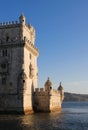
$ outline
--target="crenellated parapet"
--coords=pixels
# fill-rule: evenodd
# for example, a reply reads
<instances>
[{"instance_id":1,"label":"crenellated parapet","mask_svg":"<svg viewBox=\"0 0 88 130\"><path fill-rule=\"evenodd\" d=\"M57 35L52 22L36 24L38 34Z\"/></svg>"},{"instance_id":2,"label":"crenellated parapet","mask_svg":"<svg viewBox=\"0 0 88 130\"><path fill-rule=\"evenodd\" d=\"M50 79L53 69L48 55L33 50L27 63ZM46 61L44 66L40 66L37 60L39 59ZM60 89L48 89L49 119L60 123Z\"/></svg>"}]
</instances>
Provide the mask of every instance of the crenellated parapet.
<instances>
[{"instance_id":1,"label":"crenellated parapet","mask_svg":"<svg viewBox=\"0 0 88 130\"><path fill-rule=\"evenodd\" d=\"M24 15L23 14L19 17L19 21L11 21L7 22L9 21L5 22L0 22L0 27L7 27L8 25L8 27L12 26L21 25L25 24L26 20L24 19L26 19Z\"/></svg>"},{"instance_id":2,"label":"crenellated parapet","mask_svg":"<svg viewBox=\"0 0 88 130\"><path fill-rule=\"evenodd\" d=\"M12 22L8 21L10 22L2 22L0 23L0 27L5 27L15 25L19 25L21 23L18 21L10 21Z\"/></svg>"},{"instance_id":3,"label":"crenellated parapet","mask_svg":"<svg viewBox=\"0 0 88 130\"><path fill-rule=\"evenodd\" d=\"M19 17L19 21L6 22L0 23L0 46L3 46L1 47L6 46L6 47L9 46L21 46L25 45L26 48L30 50L36 55L40 54L39 53L39 52L35 45L34 46L35 40L35 30L33 26L29 24L26 24L26 19L24 15L23 14Z\"/></svg>"},{"instance_id":4,"label":"crenellated parapet","mask_svg":"<svg viewBox=\"0 0 88 130\"><path fill-rule=\"evenodd\" d=\"M35 91L34 92L36 96L42 96L47 95L52 96L56 95L54 96L60 96L60 91L53 89L49 91L46 91L45 88L35 88Z\"/></svg>"},{"instance_id":5,"label":"crenellated parapet","mask_svg":"<svg viewBox=\"0 0 88 130\"><path fill-rule=\"evenodd\" d=\"M35 96L45 96L50 94L46 91L45 90L44 88L35 88L34 92Z\"/></svg>"}]
</instances>

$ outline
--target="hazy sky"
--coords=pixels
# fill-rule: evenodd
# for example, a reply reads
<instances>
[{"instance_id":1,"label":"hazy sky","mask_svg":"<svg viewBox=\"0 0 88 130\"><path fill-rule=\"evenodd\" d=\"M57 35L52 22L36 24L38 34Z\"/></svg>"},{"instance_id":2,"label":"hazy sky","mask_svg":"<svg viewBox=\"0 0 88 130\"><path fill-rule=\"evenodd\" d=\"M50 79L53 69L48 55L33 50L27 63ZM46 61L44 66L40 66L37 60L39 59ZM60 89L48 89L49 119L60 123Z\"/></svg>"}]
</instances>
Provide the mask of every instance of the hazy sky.
<instances>
[{"instance_id":1,"label":"hazy sky","mask_svg":"<svg viewBox=\"0 0 88 130\"><path fill-rule=\"evenodd\" d=\"M39 50L40 54L38 60L38 64L39 76L38 80L39 87L42 87L49 76L52 82L55 87L58 87L60 80L66 92L84 93L88 93L88 0L0 0L0 20L1 22L18 20L22 12L26 17L26 21L32 25L33 25L36 31L36 41L35 43Z\"/></svg>"}]
</instances>

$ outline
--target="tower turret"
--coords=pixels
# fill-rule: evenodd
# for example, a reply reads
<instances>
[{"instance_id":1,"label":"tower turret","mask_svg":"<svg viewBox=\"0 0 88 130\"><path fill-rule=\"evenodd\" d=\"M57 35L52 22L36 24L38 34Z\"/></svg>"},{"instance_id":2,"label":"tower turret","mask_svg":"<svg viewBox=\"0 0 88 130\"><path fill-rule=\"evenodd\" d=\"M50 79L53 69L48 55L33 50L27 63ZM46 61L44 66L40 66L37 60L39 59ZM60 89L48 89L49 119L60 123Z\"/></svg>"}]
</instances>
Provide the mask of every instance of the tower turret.
<instances>
[{"instance_id":1,"label":"tower turret","mask_svg":"<svg viewBox=\"0 0 88 130\"><path fill-rule=\"evenodd\" d=\"M60 84L58 88L58 91L60 91L61 99L62 102L64 98L64 90L61 84L61 81Z\"/></svg>"},{"instance_id":2,"label":"tower turret","mask_svg":"<svg viewBox=\"0 0 88 130\"><path fill-rule=\"evenodd\" d=\"M61 84L61 81L60 84L58 88L58 90L63 90L63 88Z\"/></svg>"},{"instance_id":3,"label":"tower turret","mask_svg":"<svg viewBox=\"0 0 88 130\"><path fill-rule=\"evenodd\" d=\"M19 22L23 25L25 25L26 21L26 19L24 15L22 13L21 16L19 18Z\"/></svg>"},{"instance_id":4,"label":"tower turret","mask_svg":"<svg viewBox=\"0 0 88 130\"><path fill-rule=\"evenodd\" d=\"M52 83L49 78L48 78L46 82L45 83L44 88L45 86L45 91L49 91L52 90L53 86Z\"/></svg>"}]
</instances>

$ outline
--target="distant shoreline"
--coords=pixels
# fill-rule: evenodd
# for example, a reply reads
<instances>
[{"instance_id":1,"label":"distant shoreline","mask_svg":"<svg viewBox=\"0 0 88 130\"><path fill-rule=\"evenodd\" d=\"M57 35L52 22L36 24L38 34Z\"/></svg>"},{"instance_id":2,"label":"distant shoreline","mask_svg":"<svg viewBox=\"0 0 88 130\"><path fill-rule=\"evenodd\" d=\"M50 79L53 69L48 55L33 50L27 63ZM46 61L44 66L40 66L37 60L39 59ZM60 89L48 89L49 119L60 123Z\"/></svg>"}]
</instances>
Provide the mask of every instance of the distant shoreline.
<instances>
[{"instance_id":1,"label":"distant shoreline","mask_svg":"<svg viewBox=\"0 0 88 130\"><path fill-rule=\"evenodd\" d=\"M79 94L66 92L64 94L64 101L88 101L88 94Z\"/></svg>"}]
</instances>

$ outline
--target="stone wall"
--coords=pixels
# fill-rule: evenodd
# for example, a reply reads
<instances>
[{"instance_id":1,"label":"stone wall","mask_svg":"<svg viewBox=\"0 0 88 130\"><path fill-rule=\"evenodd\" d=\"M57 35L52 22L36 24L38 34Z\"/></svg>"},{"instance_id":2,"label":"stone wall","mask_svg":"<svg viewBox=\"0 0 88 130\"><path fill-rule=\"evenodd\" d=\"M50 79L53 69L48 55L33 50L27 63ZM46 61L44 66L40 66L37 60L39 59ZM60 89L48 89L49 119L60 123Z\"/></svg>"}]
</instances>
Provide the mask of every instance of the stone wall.
<instances>
[{"instance_id":1,"label":"stone wall","mask_svg":"<svg viewBox=\"0 0 88 130\"><path fill-rule=\"evenodd\" d=\"M0 107L0 110L5 111L3 110L8 111L10 110L15 111L19 111L17 112L23 111L27 113L33 111L33 99L32 94L35 87L36 89L37 85L37 73L38 75L37 63L38 51L34 44L35 36L35 32L32 26L26 25L26 23L24 21L25 17L21 15L19 23L17 22L8 23L0 24L0 97L1 95L0 103L2 107ZM11 97L11 101L10 99Z\"/></svg>"},{"instance_id":2,"label":"stone wall","mask_svg":"<svg viewBox=\"0 0 88 130\"><path fill-rule=\"evenodd\" d=\"M35 111L49 112L52 111L61 110L61 106L62 102L61 97L62 99L60 92L61 91L56 90L52 90L49 92L50 91L45 91L44 88L40 88L40 90L38 87L36 90L35 88L34 99L34 107Z\"/></svg>"},{"instance_id":3,"label":"stone wall","mask_svg":"<svg viewBox=\"0 0 88 130\"><path fill-rule=\"evenodd\" d=\"M38 49L36 48L34 43L35 41L35 32L34 28L30 25L27 25L26 22L25 16L21 15L19 18L19 22L12 22L0 24L0 111L4 111L9 112L13 111L21 113L30 113L34 111L32 110L36 111L49 112L57 109L57 110L61 109L61 104L63 100L64 94L63 87L62 89L61 83L58 90L53 90L53 86L49 78L45 84L45 87L43 88L38 89L37 81L38 79L38 73L37 60L39 53Z\"/></svg>"}]
</instances>

